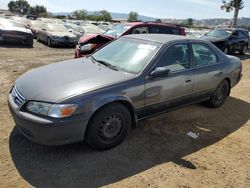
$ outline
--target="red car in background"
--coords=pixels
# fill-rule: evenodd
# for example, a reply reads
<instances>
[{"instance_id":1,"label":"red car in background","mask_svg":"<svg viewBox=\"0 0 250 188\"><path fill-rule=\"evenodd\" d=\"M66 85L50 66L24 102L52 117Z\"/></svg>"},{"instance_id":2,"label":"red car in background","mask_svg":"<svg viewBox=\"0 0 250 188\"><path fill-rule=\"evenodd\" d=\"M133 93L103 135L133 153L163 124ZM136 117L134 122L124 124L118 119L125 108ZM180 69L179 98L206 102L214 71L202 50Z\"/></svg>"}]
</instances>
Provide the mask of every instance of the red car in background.
<instances>
[{"instance_id":1,"label":"red car in background","mask_svg":"<svg viewBox=\"0 0 250 188\"><path fill-rule=\"evenodd\" d=\"M79 58L92 53L97 49L111 41L124 35L133 34L143 34L150 33L165 34L182 35L186 36L185 29L177 25L158 22L130 22L132 23L128 23L120 24L107 31L106 33L102 34L94 34L88 35L81 37L77 46L76 45L75 54L75 58Z\"/></svg>"}]
</instances>

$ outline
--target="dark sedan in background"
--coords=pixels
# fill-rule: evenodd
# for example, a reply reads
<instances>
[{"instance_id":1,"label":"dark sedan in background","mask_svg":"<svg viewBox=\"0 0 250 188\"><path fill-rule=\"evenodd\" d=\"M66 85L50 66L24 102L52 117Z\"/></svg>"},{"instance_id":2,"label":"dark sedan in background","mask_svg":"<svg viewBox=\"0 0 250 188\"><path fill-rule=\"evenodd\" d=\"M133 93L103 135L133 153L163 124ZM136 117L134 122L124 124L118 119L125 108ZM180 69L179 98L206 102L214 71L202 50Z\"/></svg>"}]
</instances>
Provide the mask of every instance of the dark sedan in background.
<instances>
[{"instance_id":1,"label":"dark sedan in background","mask_svg":"<svg viewBox=\"0 0 250 188\"><path fill-rule=\"evenodd\" d=\"M247 52L249 44L249 33L247 30L238 28L217 28L219 29L215 29L206 34L205 35L203 38L211 42L215 45L225 53L228 54L232 54L236 52L238 52L243 55Z\"/></svg>"},{"instance_id":2,"label":"dark sedan in background","mask_svg":"<svg viewBox=\"0 0 250 188\"><path fill-rule=\"evenodd\" d=\"M108 149L114 147L123 141L131 128L136 125L137 121L149 117L181 107L192 103L203 102L208 106L216 108L222 105L233 87L238 83L241 77L242 67L241 62L238 58L226 55L209 42L202 40L180 36L156 34L123 36L97 51L93 55L82 58L51 64L28 72L17 79L8 96L9 107L17 127L24 136L35 142L48 145L55 145L66 144L85 140L91 146L98 149Z\"/></svg>"},{"instance_id":3,"label":"dark sedan in background","mask_svg":"<svg viewBox=\"0 0 250 188\"><path fill-rule=\"evenodd\" d=\"M21 23L19 23L13 20L3 19L5 18L0 18L0 43L6 43L11 44L9 43L17 44L15 43L27 45L29 47L33 47L33 35L31 31L28 27Z\"/></svg>"}]
</instances>

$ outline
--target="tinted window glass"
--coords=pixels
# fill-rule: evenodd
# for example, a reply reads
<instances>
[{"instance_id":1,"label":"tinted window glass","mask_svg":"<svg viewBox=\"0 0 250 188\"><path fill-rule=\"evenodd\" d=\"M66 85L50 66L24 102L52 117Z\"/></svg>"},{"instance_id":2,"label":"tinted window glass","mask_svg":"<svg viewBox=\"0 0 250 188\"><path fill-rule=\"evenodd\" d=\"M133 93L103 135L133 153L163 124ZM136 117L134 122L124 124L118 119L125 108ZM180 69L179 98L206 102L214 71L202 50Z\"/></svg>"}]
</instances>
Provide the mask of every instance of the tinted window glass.
<instances>
[{"instance_id":1,"label":"tinted window glass","mask_svg":"<svg viewBox=\"0 0 250 188\"><path fill-rule=\"evenodd\" d=\"M148 33L148 27L138 27L132 30L132 34L144 34Z\"/></svg>"},{"instance_id":2,"label":"tinted window glass","mask_svg":"<svg viewBox=\"0 0 250 188\"><path fill-rule=\"evenodd\" d=\"M166 67L171 71L169 72L174 72L182 70L189 69L190 67L189 54L188 45L186 44L177 44L167 48L167 49L161 57L157 63L157 67Z\"/></svg>"},{"instance_id":3,"label":"tinted window glass","mask_svg":"<svg viewBox=\"0 0 250 188\"><path fill-rule=\"evenodd\" d=\"M218 63L218 59L217 56L214 51L213 52L211 48L210 50L210 47L204 44L192 44L193 53L194 55L195 67L197 67L209 65Z\"/></svg>"},{"instance_id":4,"label":"tinted window glass","mask_svg":"<svg viewBox=\"0 0 250 188\"><path fill-rule=\"evenodd\" d=\"M238 31L239 38L245 38L246 37L244 33L240 31Z\"/></svg>"},{"instance_id":5,"label":"tinted window glass","mask_svg":"<svg viewBox=\"0 0 250 188\"><path fill-rule=\"evenodd\" d=\"M154 33L165 34L169 34L180 35L180 30L176 28L172 28L161 26L150 26L149 33Z\"/></svg>"}]
</instances>

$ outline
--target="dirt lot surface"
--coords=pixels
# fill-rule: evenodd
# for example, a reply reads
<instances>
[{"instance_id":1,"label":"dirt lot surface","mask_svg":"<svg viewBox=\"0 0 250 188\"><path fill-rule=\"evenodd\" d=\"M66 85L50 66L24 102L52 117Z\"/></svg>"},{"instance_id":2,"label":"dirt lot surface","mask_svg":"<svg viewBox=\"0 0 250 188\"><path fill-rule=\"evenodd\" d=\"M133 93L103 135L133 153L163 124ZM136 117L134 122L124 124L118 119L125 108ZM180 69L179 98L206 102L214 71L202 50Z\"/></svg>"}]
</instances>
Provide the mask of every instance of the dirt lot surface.
<instances>
[{"instance_id":1,"label":"dirt lot surface","mask_svg":"<svg viewBox=\"0 0 250 188\"><path fill-rule=\"evenodd\" d=\"M73 49L64 49L54 48L50 49L42 44L35 42L32 49L16 47L0 47L0 150L0 187L81 187L87 188L104 186L111 187L224 187L250 188L250 81L250 54L239 58L243 59L244 76L242 80L232 91L224 106L218 109L209 109L199 104L191 106L140 122L138 127L134 129L125 141L119 146L109 151L99 152L88 149L83 143L57 147L48 147L35 144L25 139L16 129L7 106L7 95L16 78L23 73L37 67L62 60L73 58ZM192 139L186 135L190 131L200 134L197 139Z\"/></svg>"}]
</instances>

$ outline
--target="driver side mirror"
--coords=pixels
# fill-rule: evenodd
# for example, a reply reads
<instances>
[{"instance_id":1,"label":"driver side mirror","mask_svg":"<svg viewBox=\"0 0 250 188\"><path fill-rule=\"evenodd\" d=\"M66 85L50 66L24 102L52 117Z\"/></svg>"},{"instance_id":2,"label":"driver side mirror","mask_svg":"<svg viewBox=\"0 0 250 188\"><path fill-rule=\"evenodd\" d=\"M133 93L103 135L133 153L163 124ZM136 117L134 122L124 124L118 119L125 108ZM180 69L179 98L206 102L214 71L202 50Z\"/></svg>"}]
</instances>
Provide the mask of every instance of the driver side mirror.
<instances>
[{"instance_id":1,"label":"driver side mirror","mask_svg":"<svg viewBox=\"0 0 250 188\"><path fill-rule=\"evenodd\" d=\"M169 75L170 71L168 68L164 67L158 67L153 71L152 71L150 75L154 77L167 77Z\"/></svg>"}]
</instances>

